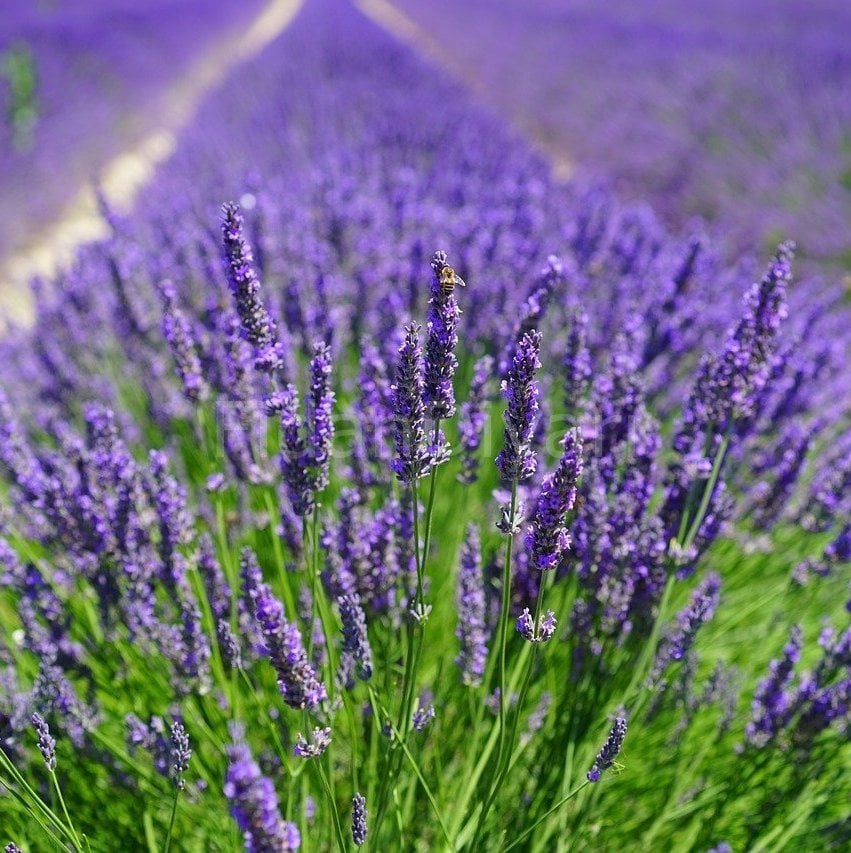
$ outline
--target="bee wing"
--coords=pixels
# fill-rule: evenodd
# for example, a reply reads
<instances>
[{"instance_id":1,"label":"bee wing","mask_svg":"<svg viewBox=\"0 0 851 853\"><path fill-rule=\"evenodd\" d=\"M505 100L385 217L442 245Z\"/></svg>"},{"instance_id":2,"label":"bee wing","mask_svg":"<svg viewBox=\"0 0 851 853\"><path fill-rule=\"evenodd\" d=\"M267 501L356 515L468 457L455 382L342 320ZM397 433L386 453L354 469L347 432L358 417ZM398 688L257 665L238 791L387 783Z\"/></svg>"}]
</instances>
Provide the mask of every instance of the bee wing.
<instances>
[{"instance_id":1,"label":"bee wing","mask_svg":"<svg viewBox=\"0 0 851 853\"><path fill-rule=\"evenodd\" d=\"M456 272L455 274L455 284L462 287L466 287L466 283Z\"/></svg>"}]
</instances>

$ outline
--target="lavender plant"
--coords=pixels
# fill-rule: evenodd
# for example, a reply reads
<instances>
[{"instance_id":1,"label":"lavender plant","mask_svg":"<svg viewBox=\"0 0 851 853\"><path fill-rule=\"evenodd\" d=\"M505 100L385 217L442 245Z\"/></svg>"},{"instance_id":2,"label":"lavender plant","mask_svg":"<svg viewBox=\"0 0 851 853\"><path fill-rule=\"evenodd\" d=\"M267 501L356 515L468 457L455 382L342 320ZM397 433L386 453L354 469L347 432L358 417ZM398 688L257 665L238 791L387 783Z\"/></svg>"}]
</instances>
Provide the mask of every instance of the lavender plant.
<instances>
[{"instance_id":1,"label":"lavender plant","mask_svg":"<svg viewBox=\"0 0 851 853\"><path fill-rule=\"evenodd\" d=\"M315 0L278 42L212 96L133 212L39 292L36 325L0 340L0 611L0 812L3 828L21 849L346 850L712 849L838 849L848 818L847 502L838 454L850 399L841 355L829 345L848 318L835 300L809 313L788 309L790 289L817 290L806 278L792 285L791 248L783 244L761 277L746 259L727 266L708 240L672 236L649 212L556 183L545 163L458 88L343 3Z\"/></svg>"}]
</instances>

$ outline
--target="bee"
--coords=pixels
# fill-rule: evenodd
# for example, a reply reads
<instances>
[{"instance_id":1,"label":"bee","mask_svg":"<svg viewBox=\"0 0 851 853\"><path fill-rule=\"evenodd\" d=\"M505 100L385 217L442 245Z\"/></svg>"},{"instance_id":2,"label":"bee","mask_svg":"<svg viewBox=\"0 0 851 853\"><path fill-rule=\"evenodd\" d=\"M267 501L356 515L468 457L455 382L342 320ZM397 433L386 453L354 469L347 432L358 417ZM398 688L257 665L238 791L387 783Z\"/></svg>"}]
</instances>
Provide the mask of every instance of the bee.
<instances>
[{"instance_id":1,"label":"bee","mask_svg":"<svg viewBox=\"0 0 851 853\"><path fill-rule=\"evenodd\" d=\"M440 270L438 278L441 291L444 296L450 296L454 291L456 285L466 288L466 284L451 266L445 265Z\"/></svg>"}]
</instances>

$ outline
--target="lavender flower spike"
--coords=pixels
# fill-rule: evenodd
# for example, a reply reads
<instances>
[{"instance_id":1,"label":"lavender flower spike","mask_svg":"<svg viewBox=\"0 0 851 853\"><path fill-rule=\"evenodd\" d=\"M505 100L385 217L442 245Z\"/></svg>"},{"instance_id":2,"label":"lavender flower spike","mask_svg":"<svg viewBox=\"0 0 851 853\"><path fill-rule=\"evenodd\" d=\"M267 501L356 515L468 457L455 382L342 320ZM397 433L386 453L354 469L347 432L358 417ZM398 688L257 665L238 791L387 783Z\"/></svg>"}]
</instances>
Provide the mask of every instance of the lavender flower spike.
<instances>
[{"instance_id":1,"label":"lavender flower spike","mask_svg":"<svg viewBox=\"0 0 851 853\"><path fill-rule=\"evenodd\" d=\"M366 682L372 677L373 669L372 651L369 643L366 620L360 597L356 592L338 597L337 601L339 606L342 623L343 639L343 652L351 657L357 665L358 678Z\"/></svg>"},{"instance_id":2,"label":"lavender flower spike","mask_svg":"<svg viewBox=\"0 0 851 853\"><path fill-rule=\"evenodd\" d=\"M539 644L548 642L554 635L557 627L557 621L553 610L547 610L545 615L540 620L537 626L529 608L524 608L516 623L517 629L523 638L532 643Z\"/></svg>"},{"instance_id":3,"label":"lavender flower spike","mask_svg":"<svg viewBox=\"0 0 851 853\"><path fill-rule=\"evenodd\" d=\"M545 479L542 485L534 515L526 535L526 545L529 550L532 566L543 571L557 568L565 551L570 547L570 538L564 523L564 517L573 508L577 493L577 483L582 471L582 447L579 432L575 429L567 432L562 443L564 450L556 470Z\"/></svg>"},{"instance_id":4,"label":"lavender flower spike","mask_svg":"<svg viewBox=\"0 0 851 853\"><path fill-rule=\"evenodd\" d=\"M773 660L770 664L770 675L759 682L752 704L752 718L745 728L746 740L753 746L762 747L771 741L787 722L787 713L792 703L791 683L793 678L795 665L799 661L803 644L803 638L800 626L796 625L791 630L789 640L783 651L782 658Z\"/></svg>"},{"instance_id":5,"label":"lavender flower spike","mask_svg":"<svg viewBox=\"0 0 851 853\"><path fill-rule=\"evenodd\" d=\"M175 719L171 728L171 772L177 788L182 790L185 786L184 775L188 769L191 756L191 751L189 737L183 724Z\"/></svg>"},{"instance_id":6,"label":"lavender flower spike","mask_svg":"<svg viewBox=\"0 0 851 853\"><path fill-rule=\"evenodd\" d=\"M49 726L41 715L37 713L32 713L31 721L38 735L38 748L42 755L47 768L51 773L55 771L56 767L56 742L50 733Z\"/></svg>"},{"instance_id":7,"label":"lavender flower spike","mask_svg":"<svg viewBox=\"0 0 851 853\"><path fill-rule=\"evenodd\" d=\"M330 378L332 370L330 348L321 340L315 342L309 370L311 380L306 422L306 428L312 471L312 486L314 494L320 492L329 484L329 466L334 435L333 412L335 397Z\"/></svg>"},{"instance_id":8,"label":"lavender flower spike","mask_svg":"<svg viewBox=\"0 0 851 853\"><path fill-rule=\"evenodd\" d=\"M718 595L721 588L721 579L715 572L711 572L695 590L687 606L677 614L676 623L667 633L659 646L650 681L655 681L669 664L683 659L692 647L699 628L712 618L718 605Z\"/></svg>"},{"instance_id":9,"label":"lavender flower spike","mask_svg":"<svg viewBox=\"0 0 851 853\"><path fill-rule=\"evenodd\" d=\"M480 684L485 670L487 658L486 602L480 554L481 550L479 533L477 525L471 524L468 528L464 545L461 552L457 595L458 624L456 634L460 644L459 654L455 661L461 671L461 680L463 684L474 687Z\"/></svg>"},{"instance_id":10,"label":"lavender flower spike","mask_svg":"<svg viewBox=\"0 0 851 853\"><path fill-rule=\"evenodd\" d=\"M326 751L331 742L331 730L328 726L324 728L314 728L309 738L305 738L303 734L299 732L296 738L296 742L293 749L295 757L308 758L314 758L320 756Z\"/></svg>"},{"instance_id":11,"label":"lavender flower spike","mask_svg":"<svg viewBox=\"0 0 851 853\"><path fill-rule=\"evenodd\" d=\"M427 416L435 421L452 417L455 412L455 402L453 379L458 364L455 349L458 343L457 324L460 313L454 293L454 285L458 280L448 263L446 253L439 251L434 254L431 265L434 272L427 324L428 334L425 356L424 385L424 400ZM451 287L443 286L446 280L453 282Z\"/></svg>"},{"instance_id":12,"label":"lavender flower spike","mask_svg":"<svg viewBox=\"0 0 851 853\"><path fill-rule=\"evenodd\" d=\"M366 843L368 830L367 825L367 821L366 798L360 793L356 793L353 799L352 818L352 838L354 843L357 847L361 847Z\"/></svg>"},{"instance_id":13,"label":"lavender flower spike","mask_svg":"<svg viewBox=\"0 0 851 853\"><path fill-rule=\"evenodd\" d=\"M535 371L541 366L539 356L541 337L537 330L531 330L521 338L506 378L502 384L502 392L508 404L504 417L504 447L497 457L496 463L503 480L515 482L525 480L535 472L537 463L531 444L538 408L539 389L535 377Z\"/></svg>"},{"instance_id":14,"label":"lavender flower spike","mask_svg":"<svg viewBox=\"0 0 851 853\"><path fill-rule=\"evenodd\" d=\"M493 357L485 355L476 362L468 398L462 405L458 425L461 462L461 471L458 476L459 480L466 484L471 484L477 480L478 454L487 417L486 406L487 399L486 390L487 383L493 372L494 362Z\"/></svg>"},{"instance_id":15,"label":"lavender flower spike","mask_svg":"<svg viewBox=\"0 0 851 853\"><path fill-rule=\"evenodd\" d=\"M396 457L390 465L400 482L411 483L428 473L431 461L426 442L425 430L424 383L422 371L422 354L419 342L419 326L414 322L405 327L405 338L399 350L399 360L394 384L392 390L395 426L394 437Z\"/></svg>"},{"instance_id":16,"label":"lavender flower spike","mask_svg":"<svg viewBox=\"0 0 851 853\"><path fill-rule=\"evenodd\" d=\"M298 628L285 619L283 606L273 594L267 584L260 582L254 594L255 615L261 627L271 661L277 672L280 691L286 704L295 709L315 708L327 698L326 688L319 679L309 661Z\"/></svg>"},{"instance_id":17,"label":"lavender flower spike","mask_svg":"<svg viewBox=\"0 0 851 853\"><path fill-rule=\"evenodd\" d=\"M298 850L301 842L297 827L293 824L284 821L281 816L277 797L272 781L263 775L246 745L237 743L228 749L229 766L227 771L224 793L231 803L231 813L243 834L247 853L281 853Z\"/></svg>"},{"instance_id":18,"label":"lavender flower spike","mask_svg":"<svg viewBox=\"0 0 851 853\"><path fill-rule=\"evenodd\" d=\"M167 280L162 282L159 289L163 306L163 316L162 327L163 335L170 347L175 361L178 375L182 382L184 397L193 402L204 401L209 393L209 388L203 374L195 343L192 327L177 303L177 294L173 283Z\"/></svg>"},{"instance_id":19,"label":"lavender flower spike","mask_svg":"<svg viewBox=\"0 0 851 853\"><path fill-rule=\"evenodd\" d=\"M261 298L261 285L254 266L254 257L243 233L244 224L239 206L233 202L223 205L224 215L222 229L228 281L245 336L255 349L256 360L255 365L258 370L271 373L281 366L282 360L279 352L275 324Z\"/></svg>"},{"instance_id":20,"label":"lavender flower spike","mask_svg":"<svg viewBox=\"0 0 851 853\"><path fill-rule=\"evenodd\" d=\"M19 846L13 842L8 843L4 849L4 853L24 853Z\"/></svg>"},{"instance_id":21,"label":"lavender flower spike","mask_svg":"<svg viewBox=\"0 0 851 853\"><path fill-rule=\"evenodd\" d=\"M611 767L620 751L627 731L627 723L623 717L617 717L610 731L608 738L599 752L593 765L587 776L589 781L595 783L599 781L603 771Z\"/></svg>"}]
</instances>

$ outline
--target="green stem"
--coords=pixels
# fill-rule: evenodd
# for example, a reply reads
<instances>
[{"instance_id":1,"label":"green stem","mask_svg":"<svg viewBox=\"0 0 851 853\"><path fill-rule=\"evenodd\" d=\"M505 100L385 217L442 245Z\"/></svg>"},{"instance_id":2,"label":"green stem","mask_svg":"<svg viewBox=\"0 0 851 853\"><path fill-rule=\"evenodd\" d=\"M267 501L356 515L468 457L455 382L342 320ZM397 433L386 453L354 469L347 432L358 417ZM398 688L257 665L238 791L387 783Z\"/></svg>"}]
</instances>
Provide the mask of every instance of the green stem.
<instances>
[{"instance_id":1,"label":"green stem","mask_svg":"<svg viewBox=\"0 0 851 853\"><path fill-rule=\"evenodd\" d=\"M590 782L586 780L560 800L530 826L503 849L503 853L507 853L526 838L542 823L552 814L586 787Z\"/></svg>"},{"instance_id":2,"label":"green stem","mask_svg":"<svg viewBox=\"0 0 851 853\"><path fill-rule=\"evenodd\" d=\"M163 853L169 853L173 829L175 821L180 788L176 786L172 806L166 838Z\"/></svg>"},{"instance_id":3,"label":"green stem","mask_svg":"<svg viewBox=\"0 0 851 853\"><path fill-rule=\"evenodd\" d=\"M495 773L478 824L472 847L476 849L478 840L485 825L491 807L495 798L505 756L508 697L507 696L506 661L508 630L508 623L510 618L511 576L515 519L517 503L517 481L512 481L511 491L509 524L502 582L502 595L499 628L498 654L498 673L499 703L498 726L499 731Z\"/></svg>"},{"instance_id":4,"label":"green stem","mask_svg":"<svg viewBox=\"0 0 851 853\"><path fill-rule=\"evenodd\" d=\"M50 771L53 786L55 790L64 816L76 847L82 852L82 845L78 835L69 814L55 771Z\"/></svg>"},{"instance_id":5,"label":"green stem","mask_svg":"<svg viewBox=\"0 0 851 853\"><path fill-rule=\"evenodd\" d=\"M331 809L335 831L339 848L342 853L346 853L348 846L345 835L342 829L338 808L326 774L321 763L317 759L315 766Z\"/></svg>"},{"instance_id":6,"label":"green stem","mask_svg":"<svg viewBox=\"0 0 851 853\"><path fill-rule=\"evenodd\" d=\"M394 737L399 743L403 752L422 787L437 819L445 840L452 851L456 849L435 798L419 766L401 735L391 721L390 723ZM371 685L367 685L374 715L380 710L384 713L376 697Z\"/></svg>"}]
</instances>

